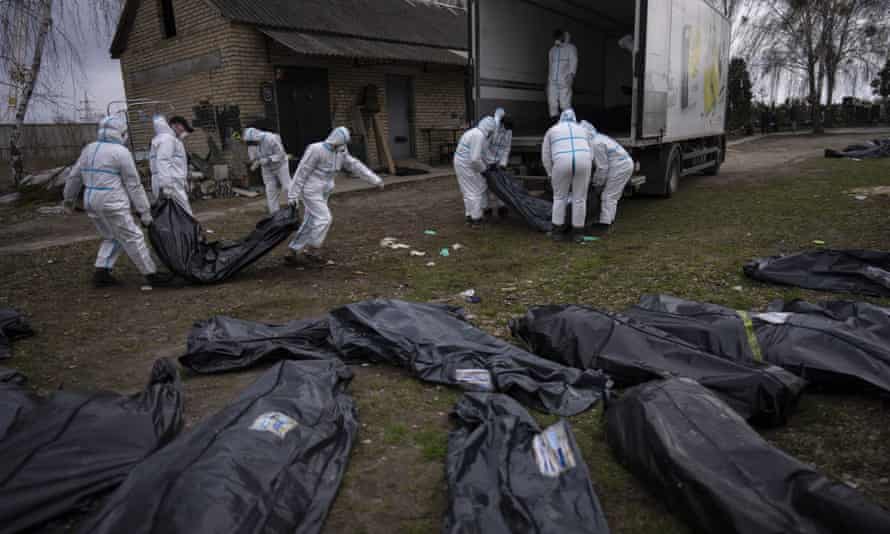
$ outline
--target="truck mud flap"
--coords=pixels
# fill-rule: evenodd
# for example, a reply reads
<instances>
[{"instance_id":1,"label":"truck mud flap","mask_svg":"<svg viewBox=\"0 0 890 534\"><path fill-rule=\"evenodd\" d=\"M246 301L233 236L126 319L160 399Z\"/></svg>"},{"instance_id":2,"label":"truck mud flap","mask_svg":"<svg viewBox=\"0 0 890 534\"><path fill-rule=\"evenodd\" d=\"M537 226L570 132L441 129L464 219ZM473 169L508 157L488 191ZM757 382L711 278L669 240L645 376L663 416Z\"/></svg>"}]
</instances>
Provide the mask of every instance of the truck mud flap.
<instances>
[{"instance_id":1,"label":"truck mud flap","mask_svg":"<svg viewBox=\"0 0 890 534\"><path fill-rule=\"evenodd\" d=\"M823 291L851 293L877 297L890 297L890 253L868 250L842 250L820 249L783 256L776 256L756 259L744 265L743 270L748 277L759 281Z\"/></svg>"},{"instance_id":2,"label":"truck mud flap","mask_svg":"<svg viewBox=\"0 0 890 534\"><path fill-rule=\"evenodd\" d=\"M172 199L162 199L152 210L154 222L149 228L148 234L154 250L162 262L170 271L195 284L210 284L224 282L268 253L299 228L300 220L296 210L290 207L282 209L258 222L255 229L245 237L237 241L224 241L208 242L200 224Z\"/></svg>"},{"instance_id":3,"label":"truck mud flap","mask_svg":"<svg viewBox=\"0 0 890 534\"><path fill-rule=\"evenodd\" d=\"M205 420L170 445L141 463L111 497L94 519L80 531L84 534L106 534L126 532L130 534L167 533L215 534L223 532L286 532L319 533L337 492L358 432L358 424L353 400L346 390L352 374L341 361L281 362L267 371L226 408Z\"/></svg>"},{"instance_id":4,"label":"truck mud flap","mask_svg":"<svg viewBox=\"0 0 890 534\"><path fill-rule=\"evenodd\" d=\"M693 380L674 378L645 384L628 391L608 407L606 414L606 438L618 460L672 511L682 517L696 533L757 534L772 532L826 534L849 532L878 534L890 531L890 513L849 486L829 480L811 466L786 454L763 439L731 408L712 392Z\"/></svg>"},{"instance_id":5,"label":"truck mud flap","mask_svg":"<svg viewBox=\"0 0 890 534\"><path fill-rule=\"evenodd\" d=\"M778 367L754 361L735 361L707 352L684 340L624 315L580 306L543 306L531 308L524 316L511 322L512 334L527 343L532 352L559 363L581 369L595 369L604 372L621 388L667 377L678 376L697 380L714 391L745 418L762 425L782 425L790 415L805 385L803 380Z\"/></svg>"},{"instance_id":6,"label":"truck mud flap","mask_svg":"<svg viewBox=\"0 0 890 534\"><path fill-rule=\"evenodd\" d=\"M533 418L513 399L499 394L467 393L457 404L452 414L455 427L449 436L446 475L449 491L449 502L443 532L449 534L476 532L490 534L509 534L523 532L547 534L577 533L608 534L609 530L606 519L592 485L589 474L568 422L562 420L542 431Z\"/></svg>"}]
</instances>

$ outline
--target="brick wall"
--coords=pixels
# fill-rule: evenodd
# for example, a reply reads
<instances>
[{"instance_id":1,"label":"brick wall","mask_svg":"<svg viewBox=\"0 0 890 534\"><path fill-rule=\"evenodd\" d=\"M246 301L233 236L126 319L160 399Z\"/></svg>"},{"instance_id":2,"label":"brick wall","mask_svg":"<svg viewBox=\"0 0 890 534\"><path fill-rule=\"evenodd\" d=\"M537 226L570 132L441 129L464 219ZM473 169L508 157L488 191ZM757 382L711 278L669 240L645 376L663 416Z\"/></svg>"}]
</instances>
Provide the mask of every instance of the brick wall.
<instances>
[{"instance_id":1,"label":"brick wall","mask_svg":"<svg viewBox=\"0 0 890 534\"><path fill-rule=\"evenodd\" d=\"M403 62L383 64L339 58L315 58L292 54L284 56L274 49L271 61L277 66L324 67L328 72L330 105L334 126L344 125L354 131L351 111L364 87L368 85L376 85L382 111L377 115L385 140L389 137L387 110L386 78L388 74L411 77L414 92L413 141L415 156L419 161L426 163L429 159L431 147L426 134L420 130L426 128L461 127L465 121L464 71L451 68L413 64ZM368 162L371 167L379 167L384 164L379 158L375 137L369 129L367 142ZM438 162L439 144L445 141L451 142L450 135L436 132L431 139L434 164ZM283 122L287 117L279 117Z\"/></svg>"},{"instance_id":2,"label":"brick wall","mask_svg":"<svg viewBox=\"0 0 890 534\"><path fill-rule=\"evenodd\" d=\"M386 114L386 74L398 74L412 77L414 89L414 142L416 157L426 163L430 153L426 135L419 130L428 127L458 126L465 121L463 72L459 69L403 63L381 63L338 58L301 56L287 51L251 27L228 22L202 0L173 0L177 31L177 37L164 39L158 0L142 0L125 50L121 55L121 67L128 100L143 98L162 100L171 103L174 113L194 120L193 107L203 100L215 105L239 105L242 123L265 116L265 109L259 92L262 82L274 82L274 66L305 66L326 68L328 72L331 115L337 125L352 126L351 110L361 89L369 83L378 86L382 112L378 116L384 136L388 137ZM221 61L217 67L199 72L182 72L173 80L157 81L154 76L145 76L167 69L173 63L204 57L211 53L220 55ZM149 117L131 119L131 133L137 150L148 148L153 134ZM238 142L225 154L236 176L243 175L246 151ZM218 135L199 130L186 141L189 150L202 155L208 151L207 137L212 134L219 143ZM368 151L370 166L380 166L373 136L369 136ZM447 137L439 133L433 140L433 152L438 156L438 143ZM302 148L287 147L289 152L298 153Z\"/></svg>"}]
</instances>

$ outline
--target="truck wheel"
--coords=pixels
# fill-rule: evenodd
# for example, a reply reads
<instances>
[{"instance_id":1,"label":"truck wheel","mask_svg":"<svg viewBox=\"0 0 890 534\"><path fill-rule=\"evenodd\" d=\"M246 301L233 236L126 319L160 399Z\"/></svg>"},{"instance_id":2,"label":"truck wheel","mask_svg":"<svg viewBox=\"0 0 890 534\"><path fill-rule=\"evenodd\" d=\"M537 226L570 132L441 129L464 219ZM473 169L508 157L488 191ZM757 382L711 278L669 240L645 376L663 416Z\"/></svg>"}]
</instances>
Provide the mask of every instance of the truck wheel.
<instances>
[{"instance_id":1,"label":"truck wheel","mask_svg":"<svg viewBox=\"0 0 890 534\"><path fill-rule=\"evenodd\" d=\"M667 166L665 170L664 191L661 196L665 198L671 198L679 189L681 174L681 154L679 149L677 148L671 151Z\"/></svg>"}]
</instances>

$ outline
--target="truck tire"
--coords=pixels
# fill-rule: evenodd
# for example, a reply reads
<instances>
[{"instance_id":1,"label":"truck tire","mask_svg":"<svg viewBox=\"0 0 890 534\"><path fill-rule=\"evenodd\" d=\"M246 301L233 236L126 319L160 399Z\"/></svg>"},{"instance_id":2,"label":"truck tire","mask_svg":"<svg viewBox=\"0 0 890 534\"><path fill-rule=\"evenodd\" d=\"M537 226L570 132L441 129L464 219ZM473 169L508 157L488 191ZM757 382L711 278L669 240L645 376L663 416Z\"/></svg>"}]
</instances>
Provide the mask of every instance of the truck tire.
<instances>
[{"instance_id":1,"label":"truck tire","mask_svg":"<svg viewBox=\"0 0 890 534\"><path fill-rule=\"evenodd\" d=\"M666 145L657 150L653 150L641 156L640 160L641 170L646 177L646 183L639 189L642 194L666 198L670 198L679 189L680 169L682 158L682 153L679 145Z\"/></svg>"}]
</instances>

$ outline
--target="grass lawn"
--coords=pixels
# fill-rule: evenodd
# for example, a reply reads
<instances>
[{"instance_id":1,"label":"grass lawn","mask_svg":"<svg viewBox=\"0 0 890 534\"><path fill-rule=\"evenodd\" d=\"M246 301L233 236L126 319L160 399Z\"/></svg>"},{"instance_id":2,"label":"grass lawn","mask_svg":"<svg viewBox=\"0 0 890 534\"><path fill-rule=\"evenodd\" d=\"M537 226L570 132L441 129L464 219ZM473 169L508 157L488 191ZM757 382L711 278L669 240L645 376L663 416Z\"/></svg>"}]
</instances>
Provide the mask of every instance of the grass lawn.
<instances>
[{"instance_id":1,"label":"grass lawn","mask_svg":"<svg viewBox=\"0 0 890 534\"><path fill-rule=\"evenodd\" d=\"M423 301L457 293L472 286L483 299L480 305L467 305L476 323L500 336L508 336L506 321L534 304L579 303L620 311L646 293L663 293L745 309L759 309L774 299L828 299L831 295L761 284L744 278L741 267L748 258L810 248L817 239L834 248L888 248L888 199L856 200L843 192L851 188L890 183L890 160L865 162L814 160L797 169L787 178L778 177L767 182L709 183L707 178L696 178L671 201L643 198L622 202L616 231L604 241L578 246L549 243L539 235L515 231L515 227L492 225L474 237L471 247L441 269L393 256L377 269L394 283L405 284L404 298ZM879 399L807 394L789 425L765 434L775 445L837 478L846 479L888 507L890 502L890 432L886 423L887 405ZM449 428L443 416L458 398L458 393L372 375L357 393L363 420L380 429L381 443L375 439L358 454L408 455L418 476L432 472L439 477ZM617 463L606 445L601 407L570 419L613 532L629 534L687 532L687 528L661 505ZM436 532L447 496L441 484L416 502L418 517L393 525L395 532ZM361 390L376 389L375 381L388 398L379 404ZM375 504L396 509L403 505L398 493ZM406 411L423 421L413 427L403 421ZM360 483L348 472L344 495ZM536 414L542 426L555 419ZM423 463L435 464L432 470L423 469Z\"/></svg>"}]
</instances>

